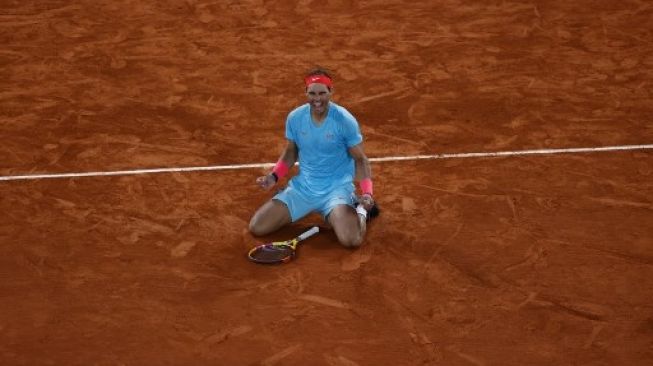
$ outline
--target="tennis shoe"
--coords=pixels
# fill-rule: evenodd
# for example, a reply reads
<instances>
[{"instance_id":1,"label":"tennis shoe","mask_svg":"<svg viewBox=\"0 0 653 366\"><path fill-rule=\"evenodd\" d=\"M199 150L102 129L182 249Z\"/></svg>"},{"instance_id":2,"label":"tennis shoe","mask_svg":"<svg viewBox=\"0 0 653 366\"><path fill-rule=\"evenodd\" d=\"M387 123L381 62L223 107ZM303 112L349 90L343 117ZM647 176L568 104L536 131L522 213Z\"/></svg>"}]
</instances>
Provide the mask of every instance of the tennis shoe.
<instances>
[{"instance_id":1,"label":"tennis shoe","mask_svg":"<svg viewBox=\"0 0 653 366\"><path fill-rule=\"evenodd\" d=\"M361 203L360 204L361 199L361 195L356 197L356 202L358 202L357 211L360 209L365 211L364 214L365 217L367 222L371 221L375 217L379 216L380 212L380 209L377 202L375 200L372 207L368 210L364 210ZM359 214L361 214L360 211Z\"/></svg>"},{"instance_id":2,"label":"tennis shoe","mask_svg":"<svg viewBox=\"0 0 653 366\"><path fill-rule=\"evenodd\" d=\"M368 211L367 214L367 220L368 222L372 220L374 218L380 215L380 210L377 203L375 201L373 205Z\"/></svg>"},{"instance_id":3,"label":"tennis shoe","mask_svg":"<svg viewBox=\"0 0 653 366\"><path fill-rule=\"evenodd\" d=\"M356 211L357 211L359 215L365 217L365 221L369 222L380 214L380 210L377 203L375 202L372 207L368 210L365 209L362 204L360 204L356 207Z\"/></svg>"}]
</instances>

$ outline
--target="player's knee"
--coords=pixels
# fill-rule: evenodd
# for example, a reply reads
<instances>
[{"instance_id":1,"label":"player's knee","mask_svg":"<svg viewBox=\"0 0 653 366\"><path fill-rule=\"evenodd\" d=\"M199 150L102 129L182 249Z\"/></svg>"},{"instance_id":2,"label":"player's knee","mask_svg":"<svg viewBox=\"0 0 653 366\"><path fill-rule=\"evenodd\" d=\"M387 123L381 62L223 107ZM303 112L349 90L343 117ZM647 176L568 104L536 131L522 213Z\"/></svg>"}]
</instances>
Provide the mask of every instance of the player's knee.
<instances>
[{"instance_id":1,"label":"player's knee","mask_svg":"<svg viewBox=\"0 0 653 366\"><path fill-rule=\"evenodd\" d=\"M354 249L360 247L363 241L363 239L361 235L357 234L350 234L352 235L347 235L338 238L340 243L344 246L348 248Z\"/></svg>"},{"instance_id":2,"label":"player's knee","mask_svg":"<svg viewBox=\"0 0 653 366\"><path fill-rule=\"evenodd\" d=\"M255 236L262 236L266 234L266 232L261 224L257 219L255 215L250 221L249 223L249 227L248 228L250 233Z\"/></svg>"}]
</instances>

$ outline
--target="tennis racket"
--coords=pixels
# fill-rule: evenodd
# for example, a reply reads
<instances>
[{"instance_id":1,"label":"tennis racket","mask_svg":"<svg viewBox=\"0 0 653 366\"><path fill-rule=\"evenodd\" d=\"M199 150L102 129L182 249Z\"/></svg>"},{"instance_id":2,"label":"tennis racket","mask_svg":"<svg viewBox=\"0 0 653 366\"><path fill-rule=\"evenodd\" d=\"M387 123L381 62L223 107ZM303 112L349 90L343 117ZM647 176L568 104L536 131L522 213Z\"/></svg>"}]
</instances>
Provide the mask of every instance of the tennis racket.
<instances>
[{"instance_id":1,"label":"tennis racket","mask_svg":"<svg viewBox=\"0 0 653 366\"><path fill-rule=\"evenodd\" d=\"M264 264L272 264L285 263L291 260L295 255L298 244L302 241L319 232L319 227L315 226L314 227L301 234L293 239L285 241L267 243L259 245L249 251L248 258L254 262Z\"/></svg>"}]
</instances>

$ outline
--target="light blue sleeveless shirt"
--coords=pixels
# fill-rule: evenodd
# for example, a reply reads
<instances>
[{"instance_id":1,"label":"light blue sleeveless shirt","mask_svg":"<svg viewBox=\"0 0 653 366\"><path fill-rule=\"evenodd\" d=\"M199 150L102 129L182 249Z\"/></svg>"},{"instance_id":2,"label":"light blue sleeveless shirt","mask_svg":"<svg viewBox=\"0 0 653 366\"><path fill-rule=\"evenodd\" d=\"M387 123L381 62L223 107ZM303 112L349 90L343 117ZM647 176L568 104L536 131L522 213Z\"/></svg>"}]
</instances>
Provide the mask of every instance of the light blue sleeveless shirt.
<instances>
[{"instance_id":1,"label":"light blue sleeveless shirt","mask_svg":"<svg viewBox=\"0 0 653 366\"><path fill-rule=\"evenodd\" d=\"M286 138L293 141L298 146L299 164L299 174L291 179L291 186L309 197L314 196L322 196L343 185L353 185L355 170L355 163L347 150L363 141L358 122L346 109L330 101L327 117L318 127L313 121L310 112L310 105L306 103L290 112L286 121Z\"/></svg>"}]
</instances>

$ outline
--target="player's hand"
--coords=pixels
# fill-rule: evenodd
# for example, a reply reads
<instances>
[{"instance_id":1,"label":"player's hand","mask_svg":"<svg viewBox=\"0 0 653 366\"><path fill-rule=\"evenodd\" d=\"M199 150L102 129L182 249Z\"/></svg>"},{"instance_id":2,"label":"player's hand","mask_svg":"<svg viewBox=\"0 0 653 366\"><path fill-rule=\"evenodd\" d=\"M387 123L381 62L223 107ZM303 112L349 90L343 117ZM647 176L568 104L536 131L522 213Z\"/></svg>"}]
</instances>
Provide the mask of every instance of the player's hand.
<instances>
[{"instance_id":1,"label":"player's hand","mask_svg":"<svg viewBox=\"0 0 653 366\"><path fill-rule=\"evenodd\" d=\"M258 177L256 181L259 186L264 189L267 190L271 189L276 183L276 180L272 174L267 174L267 175L259 177Z\"/></svg>"},{"instance_id":2,"label":"player's hand","mask_svg":"<svg viewBox=\"0 0 653 366\"><path fill-rule=\"evenodd\" d=\"M374 201L373 197L369 194L364 194L359 197L359 203L363 205L363 208L368 211L374 206Z\"/></svg>"}]
</instances>

